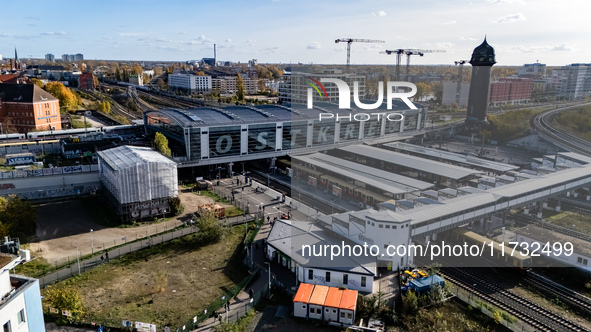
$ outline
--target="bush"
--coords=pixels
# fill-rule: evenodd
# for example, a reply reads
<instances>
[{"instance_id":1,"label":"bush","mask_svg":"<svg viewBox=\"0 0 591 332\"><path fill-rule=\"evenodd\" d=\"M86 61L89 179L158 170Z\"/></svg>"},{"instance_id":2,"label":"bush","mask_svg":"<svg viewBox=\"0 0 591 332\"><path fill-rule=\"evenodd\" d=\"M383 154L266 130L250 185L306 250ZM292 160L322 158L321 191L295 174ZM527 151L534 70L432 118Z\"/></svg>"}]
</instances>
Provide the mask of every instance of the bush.
<instances>
[{"instance_id":1,"label":"bush","mask_svg":"<svg viewBox=\"0 0 591 332\"><path fill-rule=\"evenodd\" d=\"M170 197L168 202L171 209L171 213L175 216L177 216L183 213L184 211L184 206L181 202L180 198L178 197Z\"/></svg>"},{"instance_id":2,"label":"bush","mask_svg":"<svg viewBox=\"0 0 591 332\"><path fill-rule=\"evenodd\" d=\"M60 312L64 310L69 311L74 319L78 319L84 315L85 311L81 296L77 290L71 287L61 286L50 286L45 289L44 295L45 299L49 302L51 306L59 310Z\"/></svg>"}]
</instances>

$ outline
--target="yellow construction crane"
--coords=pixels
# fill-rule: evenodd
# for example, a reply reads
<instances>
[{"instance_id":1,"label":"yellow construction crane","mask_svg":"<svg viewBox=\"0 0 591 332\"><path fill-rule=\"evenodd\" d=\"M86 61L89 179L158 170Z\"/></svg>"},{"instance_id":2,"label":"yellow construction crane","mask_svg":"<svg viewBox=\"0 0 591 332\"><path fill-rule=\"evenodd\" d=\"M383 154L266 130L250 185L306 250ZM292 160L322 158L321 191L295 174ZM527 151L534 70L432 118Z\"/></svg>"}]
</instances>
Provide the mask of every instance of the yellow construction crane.
<instances>
[{"instance_id":1,"label":"yellow construction crane","mask_svg":"<svg viewBox=\"0 0 591 332\"><path fill-rule=\"evenodd\" d=\"M350 64L350 54L351 44L354 42L375 43L385 43L385 41L380 40L360 39L343 38L335 40L335 43L346 42L347 44L347 66L351 65Z\"/></svg>"},{"instance_id":2,"label":"yellow construction crane","mask_svg":"<svg viewBox=\"0 0 591 332\"><path fill-rule=\"evenodd\" d=\"M408 80L410 60L411 55L417 55L422 56L426 53L442 53L446 50L433 50L411 49L398 49L394 50L386 50L379 53L382 54L389 54L387 55L396 54L396 80L399 80L400 76L400 69L401 59L403 54L407 56L406 65L406 80Z\"/></svg>"}]
</instances>

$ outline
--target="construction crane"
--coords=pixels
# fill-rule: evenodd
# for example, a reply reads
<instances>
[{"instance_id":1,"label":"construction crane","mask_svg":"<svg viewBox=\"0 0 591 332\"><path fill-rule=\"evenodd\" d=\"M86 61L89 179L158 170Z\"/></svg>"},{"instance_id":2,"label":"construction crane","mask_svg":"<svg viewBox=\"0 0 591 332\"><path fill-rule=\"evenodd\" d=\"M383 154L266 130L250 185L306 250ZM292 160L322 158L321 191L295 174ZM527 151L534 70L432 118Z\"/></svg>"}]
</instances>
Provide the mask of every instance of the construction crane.
<instances>
[{"instance_id":1,"label":"construction crane","mask_svg":"<svg viewBox=\"0 0 591 332\"><path fill-rule=\"evenodd\" d=\"M350 54L351 44L354 42L375 43L385 43L385 41L380 40L360 39L343 38L335 40L335 43L346 42L347 44L347 66L351 65L350 64Z\"/></svg>"},{"instance_id":2,"label":"construction crane","mask_svg":"<svg viewBox=\"0 0 591 332\"><path fill-rule=\"evenodd\" d=\"M432 50L410 49L398 49L394 50L386 50L379 53L382 54L386 54L390 55L392 54L396 54L396 80L400 79L400 69L401 59L403 54L407 56L406 63L406 71L405 75L407 81L408 79L409 71L410 59L412 55L418 55L422 57L425 53L442 53L446 51L442 50Z\"/></svg>"},{"instance_id":3,"label":"construction crane","mask_svg":"<svg viewBox=\"0 0 591 332\"><path fill-rule=\"evenodd\" d=\"M468 62L468 60L460 60L458 61L454 61L454 65L459 65L458 72L457 82L456 93L456 103L459 109L460 105L460 99L461 89L462 75L464 64Z\"/></svg>"}]
</instances>

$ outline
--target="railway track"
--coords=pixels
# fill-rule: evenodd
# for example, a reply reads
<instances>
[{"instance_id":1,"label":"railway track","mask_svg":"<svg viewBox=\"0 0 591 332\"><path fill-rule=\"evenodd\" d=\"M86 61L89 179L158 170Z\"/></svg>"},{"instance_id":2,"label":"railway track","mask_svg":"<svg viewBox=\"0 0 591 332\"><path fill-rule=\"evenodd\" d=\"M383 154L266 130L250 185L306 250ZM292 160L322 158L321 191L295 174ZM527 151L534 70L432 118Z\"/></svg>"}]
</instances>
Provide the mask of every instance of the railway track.
<instances>
[{"instance_id":1,"label":"railway track","mask_svg":"<svg viewBox=\"0 0 591 332\"><path fill-rule=\"evenodd\" d=\"M512 219L525 225L529 225L531 224L536 225L542 228L547 229L559 233L586 241L591 242L591 235L586 234L574 231L570 229L542 221L534 217L522 215L522 214L511 213L509 215Z\"/></svg>"},{"instance_id":2,"label":"railway track","mask_svg":"<svg viewBox=\"0 0 591 332\"><path fill-rule=\"evenodd\" d=\"M540 136L556 145L557 146L566 150L591 156L591 142L587 141L567 132L560 131L552 126L552 118L558 113L562 111L587 105L591 105L591 103L586 103L577 105L559 108L543 112L536 116L532 121L532 125L536 130Z\"/></svg>"},{"instance_id":3,"label":"railway track","mask_svg":"<svg viewBox=\"0 0 591 332\"><path fill-rule=\"evenodd\" d=\"M525 277L525 281L531 284L538 289L545 291L555 296L559 297L562 301L580 309L590 316L591 314L591 299L561 285L550 280L530 270Z\"/></svg>"},{"instance_id":4,"label":"railway track","mask_svg":"<svg viewBox=\"0 0 591 332\"><path fill-rule=\"evenodd\" d=\"M482 299L505 311L531 326L537 331L588 331L574 322L568 320L557 314L539 306L535 303L525 299L520 296L497 285L475 275L461 268L449 268L441 268L441 273L451 282L463 289L473 293Z\"/></svg>"}]
</instances>

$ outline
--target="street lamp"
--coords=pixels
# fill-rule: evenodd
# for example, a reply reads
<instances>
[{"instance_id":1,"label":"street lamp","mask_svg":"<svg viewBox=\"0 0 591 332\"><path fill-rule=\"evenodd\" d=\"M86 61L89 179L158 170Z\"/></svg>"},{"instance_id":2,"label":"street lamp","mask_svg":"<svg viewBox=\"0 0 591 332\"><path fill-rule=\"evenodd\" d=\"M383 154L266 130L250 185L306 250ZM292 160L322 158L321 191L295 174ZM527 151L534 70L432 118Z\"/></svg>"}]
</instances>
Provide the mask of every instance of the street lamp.
<instances>
[{"instance_id":1,"label":"street lamp","mask_svg":"<svg viewBox=\"0 0 591 332\"><path fill-rule=\"evenodd\" d=\"M268 280L269 296L271 293L271 266L270 261L268 261L264 263L268 265Z\"/></svg>"},{"instance_id":2,"label":"street lamp","mask_svg":"<svg viewBox=\"0 0 591 332\"><path fill-rule=\"evenodd\" d=\"M94 253L93 244L93 238L92 233L93 235L93 229L90 229L91 246L91 251L92 255Z\"/></svg>"},{"instance_id":3,"label":"street lamp","mask_svg":"<svg viewBox=\"0 0 591 332\"><path fill-rule=\"evenodd\" d=\"M77 261L79 276L81 275L80 263L79 256L79 250L77 245L73 246L76 248L77 252Z\"/></svg>"}]
</instances>

